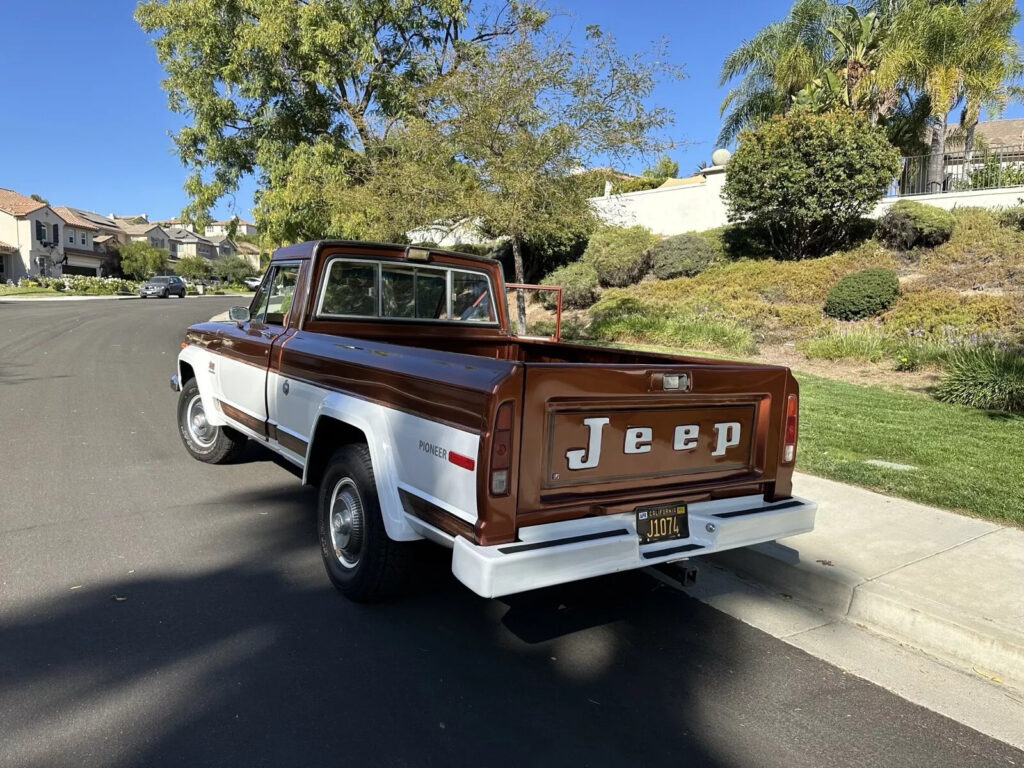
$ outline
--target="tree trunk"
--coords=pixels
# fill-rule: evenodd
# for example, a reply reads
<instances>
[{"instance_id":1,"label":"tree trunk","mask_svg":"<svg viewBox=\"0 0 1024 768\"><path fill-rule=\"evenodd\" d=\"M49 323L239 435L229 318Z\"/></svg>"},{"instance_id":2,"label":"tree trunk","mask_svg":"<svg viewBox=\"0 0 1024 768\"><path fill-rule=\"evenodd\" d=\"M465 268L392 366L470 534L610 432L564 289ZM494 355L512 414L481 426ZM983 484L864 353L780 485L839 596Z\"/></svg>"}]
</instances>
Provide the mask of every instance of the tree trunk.
<instances>
[{"instance_id":1,"label":"tree trunk","mask_svg":"<svg viewBox=\"0 0 1024 768\"><path fill-rule=\"evenodd\" d=\"M520 237L512 236L512 249L513 253L516 282L521 284L525 282L525 277ZM516 291L517 314L518 318L519 335L525 335L527 330L526 323L526 303L524 290L520 289Z\"/></svg>"},{"instance_id":2,"label":"tree trunk","mask_svg":"<svg viewBox=\"0 0 1024 768\"><path fill-rule=\"evenodd\" d=\"M928 163L926 191L930 193L942 192L944 187L945 167L945 157L946 123L947 119L945 113L937 119L933 129L930 145L930 153Z\"/></svg>"}]
</instances>

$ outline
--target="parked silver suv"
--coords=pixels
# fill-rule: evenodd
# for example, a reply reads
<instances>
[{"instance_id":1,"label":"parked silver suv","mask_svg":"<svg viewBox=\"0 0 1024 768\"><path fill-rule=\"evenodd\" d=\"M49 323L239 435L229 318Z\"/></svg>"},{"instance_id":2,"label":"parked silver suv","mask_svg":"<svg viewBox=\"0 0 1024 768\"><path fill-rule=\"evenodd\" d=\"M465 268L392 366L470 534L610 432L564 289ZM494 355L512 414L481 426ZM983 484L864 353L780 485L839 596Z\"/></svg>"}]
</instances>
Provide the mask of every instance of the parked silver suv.
<instances>
[{"instance_id":1,"label":"parked silver suv","mask_svg":"<svg viewBox=\"0 0 1024 768\"><path fill-rule=\"evenodd\" d=\"M176 295L183 299L186 294L186 288L184 280L180 277L176 276L153 276L139 287L139 296L143 298L151 296L157 296L163 298L167 298L172 295Z\"/></svg>"}]
</instances>

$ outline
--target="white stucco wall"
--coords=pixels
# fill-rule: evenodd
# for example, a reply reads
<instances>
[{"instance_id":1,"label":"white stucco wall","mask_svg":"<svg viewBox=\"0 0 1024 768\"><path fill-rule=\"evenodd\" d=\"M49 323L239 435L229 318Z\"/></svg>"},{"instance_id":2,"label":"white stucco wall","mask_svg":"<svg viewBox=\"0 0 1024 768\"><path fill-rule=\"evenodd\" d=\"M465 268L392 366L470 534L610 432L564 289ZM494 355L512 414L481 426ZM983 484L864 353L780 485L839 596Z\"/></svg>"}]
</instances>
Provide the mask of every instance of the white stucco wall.
<instances>
[{"instance_id":1,"label":"white stucco wall","mask_svg":"<svg viewBox=\"0 0 1024 768\"><path fill-rule=\"evenodd\" d=\"M598 216L607 223L619 226L643 226L658 234L671 235L694 231L701 231L725 225L727 221L725 205L721 199L721 192L725 179L725 173L716 168L711 168L701 183L593 198L590 201Z\"/></svg>"},{"instance_id":2,"label":"white stucco wall","mask_svg":"<svg viewBox=\"0 0 1024 768\"><path fill-rule=\"evenodd\" d=\"M870 216L876 217L881 215L898 200L904 199L931 205L950 210L954 208L971 206L990 208L1014 206L1021 203L1024 198L1024 186L1017 186L997 189L960 191L923 195L915 195L902 198L896 197L888 197L879 202Z\"/></svg>"},{"instance_id":3,"label":"white stucco wall","mask_svg":"<svg viewBox=\"0 0 1024 768\"><path fill-rule=\"evenodd\" d=\"M95 233L90 230L81 229L77 228L72 225L66 225L62 236L63 246L82 250L93 250L94 246L93 239ZM69 238L70 233L73 233L75 238L73 244ZM82 235L85 234L85 243L82 242Z\"/></svg>"},{"instance_id":4,"label":"white stucco wall","mask_svg":"<svg viewBox=\"0 0 1024 768\"><path fill-rule=\"evenodd\" d=\"M590 200L598 216L607 223L617 226L642 225L655 233L668 236L688 232L709 230L727 224L726 208L721 196L726 174L712 169L703 183L594 198ZM869 215L876 217L881 215L898 200L907 199L947 209L969 206L976 206L990 208L1012 206L1024 201L1024 186L999 189L962 191L904 197L884 197Z\"/></svg>"}]
</instances>

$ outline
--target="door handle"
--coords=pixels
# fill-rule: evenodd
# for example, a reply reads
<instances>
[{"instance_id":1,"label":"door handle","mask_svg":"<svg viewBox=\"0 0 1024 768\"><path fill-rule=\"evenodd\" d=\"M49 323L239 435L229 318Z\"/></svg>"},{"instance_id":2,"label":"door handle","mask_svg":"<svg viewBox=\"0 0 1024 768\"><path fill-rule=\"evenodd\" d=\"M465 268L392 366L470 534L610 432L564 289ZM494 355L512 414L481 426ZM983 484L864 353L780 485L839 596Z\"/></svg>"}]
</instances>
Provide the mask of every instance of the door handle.
<instances>
[{"instance_id":1,"label":"door handle","mask_svg":"<svg viewBox=\"0 0 1024 768\"><path fill-rule=\"evenodd\" d=\"M282 388L284 395L288 396L290 388L290 384L289 381L285 380L283 384Z\"/></svg>"}]
</instances>

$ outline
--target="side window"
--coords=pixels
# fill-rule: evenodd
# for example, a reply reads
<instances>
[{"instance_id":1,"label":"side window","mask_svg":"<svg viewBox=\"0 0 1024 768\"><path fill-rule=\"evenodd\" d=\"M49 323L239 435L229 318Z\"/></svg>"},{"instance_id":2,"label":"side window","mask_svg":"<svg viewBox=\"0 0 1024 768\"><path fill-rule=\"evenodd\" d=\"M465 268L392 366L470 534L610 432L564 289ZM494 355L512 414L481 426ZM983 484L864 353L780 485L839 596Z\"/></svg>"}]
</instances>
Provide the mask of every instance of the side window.
<instances>
[{"instance_id":1,"label":"side window","mask_svg":"<svg viewBox=\"0 0 1024 768\"><path fill-rule=\"evenodd\" d=\"M488 281L485 276L473 273L455 271L453 275L453 319L470 322L493 322L495 318L490 294Z\"/></svg>"},{"instance_id":2,"label":"side window","mask_svg":"<svg viewBox=\"0 0 1024 768\"><path fill-rule=\"evenodd\" d=\"M338 260L331 263L325 283L323 298L318 314L325 316L357 316L372 317L377 315L377 265L373 263Z\"/></svg>"},{"instance_id":3,"label":"side window","mask_svg":"<svg viewBox=\"0 0 1024 768\"><path fill-rule=\"evenodd\" d=\"M299 272L299 265L292 264L274 267L265 279L253 303L256 310L252 314L252 320L269 325L282 325L292 305Z\"/></svg>"}]
</instances>

